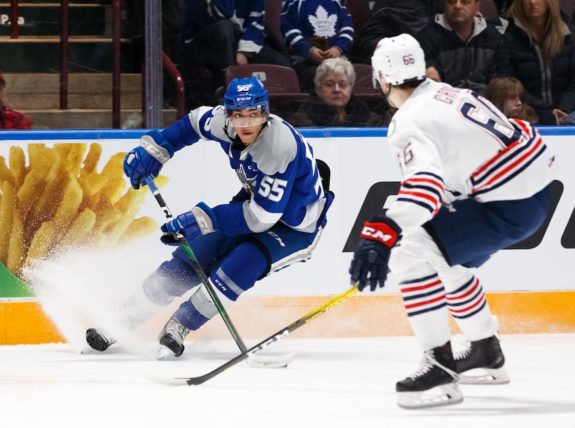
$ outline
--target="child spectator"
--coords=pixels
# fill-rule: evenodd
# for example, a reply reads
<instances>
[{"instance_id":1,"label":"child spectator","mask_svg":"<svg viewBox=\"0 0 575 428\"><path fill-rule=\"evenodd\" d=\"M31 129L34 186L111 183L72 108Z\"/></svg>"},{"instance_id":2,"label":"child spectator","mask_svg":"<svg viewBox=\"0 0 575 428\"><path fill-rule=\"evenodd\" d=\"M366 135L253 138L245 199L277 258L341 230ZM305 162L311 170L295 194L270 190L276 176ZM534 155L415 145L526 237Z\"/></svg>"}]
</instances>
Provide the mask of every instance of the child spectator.
<instances>
[{"instance_id":1,"label":"child spectator","mask_svg":"<svg viewBox=\"0 0 575 428\"><path fill-rule=\"evenodd\" d=\"M0 129L8 130L11 129L18 129L22 130L27 129L31 129L32 122L29 118L7 106L6 91L6 82L3 73L0 71Z\"/></svg>"},{"instance_id":2,"label":"child spectator","mask_svg":"<svg viewBox=\"0 0 575 428\"><path fill-rule=\"evenodd\" d=\"M502 112L509 118L518 118L529 122L534 125L537 121L537 117L533 108L523 102L524 92L523 84L517 79L513 77L499 77L491 80L486 88L484 96L490 101Z\"/></svg>"}]
</instances>

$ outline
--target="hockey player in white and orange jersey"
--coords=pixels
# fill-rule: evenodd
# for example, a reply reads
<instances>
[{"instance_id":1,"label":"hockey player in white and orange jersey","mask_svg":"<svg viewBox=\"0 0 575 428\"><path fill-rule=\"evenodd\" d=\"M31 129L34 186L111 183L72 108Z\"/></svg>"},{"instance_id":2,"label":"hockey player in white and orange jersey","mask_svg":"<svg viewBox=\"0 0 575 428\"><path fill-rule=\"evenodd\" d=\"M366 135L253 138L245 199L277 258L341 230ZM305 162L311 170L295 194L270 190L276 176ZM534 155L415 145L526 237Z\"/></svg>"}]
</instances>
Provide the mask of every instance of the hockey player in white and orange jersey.
<instances>
[{"instance_id":1,"label":"hockey player in white and orange jersey","mask_svg":"<svg viewBox=\"0 0 575 428\"><path fill-rule=\"evenodd\" d=\"M384 216L375 217L365 223L350 269L352 282L357 282L360 289L383 287L389 269L398 280L407 314L414 332L424 351L424 359L418 372L396 383L399 406L411 408L457 403L464 399L457 383L507 383L509 379L504 369L505 360L497 336L498 326L486 300L483 288L473 269L480 266L494 253L532 235L543 224L548 212L550 182L555 159L535 129L521 120L508 119L487 100L473 92L426 79L424 54L416 40L407 34L379 41L372 58L375 79L390 104L398 109L389 127L388 136L392 151L398 159L402 172L402 181L398 195ZM451 351L450 313L469 342L468 348L458 356Z\"/></svg>"}]
</instances>

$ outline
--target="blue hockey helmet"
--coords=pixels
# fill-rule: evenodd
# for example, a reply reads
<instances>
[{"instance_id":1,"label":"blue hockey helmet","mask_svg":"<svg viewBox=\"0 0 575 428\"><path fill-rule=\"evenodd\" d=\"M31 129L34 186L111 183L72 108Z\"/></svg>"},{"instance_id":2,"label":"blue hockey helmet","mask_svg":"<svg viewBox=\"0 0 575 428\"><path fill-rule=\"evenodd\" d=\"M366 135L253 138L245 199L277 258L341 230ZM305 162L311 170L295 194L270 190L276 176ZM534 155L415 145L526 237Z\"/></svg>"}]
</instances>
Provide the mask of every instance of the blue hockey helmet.
<instances>
[{"instance_id":1,"label":"blue hockey helmet","mask_svg":"<svg viewBox=\"0 0 575 428\"><path fill-rule=\"evenodd\" d=\"M254 77L250 77L248 78L243 78L233 79L228 86L228 87L224 96L224 106L228 112L235 110L250 109L259 109L269 115L269 97L268 92L263 85L260 80Z\"/></svg>"}]
</instances>

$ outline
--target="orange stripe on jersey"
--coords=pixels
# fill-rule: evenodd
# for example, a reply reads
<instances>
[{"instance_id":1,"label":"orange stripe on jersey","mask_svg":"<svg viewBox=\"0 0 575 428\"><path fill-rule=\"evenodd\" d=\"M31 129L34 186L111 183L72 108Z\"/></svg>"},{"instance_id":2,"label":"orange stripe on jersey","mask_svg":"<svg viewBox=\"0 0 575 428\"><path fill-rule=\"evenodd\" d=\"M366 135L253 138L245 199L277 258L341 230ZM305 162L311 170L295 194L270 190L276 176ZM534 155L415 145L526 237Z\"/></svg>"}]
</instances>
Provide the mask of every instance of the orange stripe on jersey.
<instances>
[{"instance_id":1,"label":"orange stripe on jersey","mask_svg":"<svg viewBox=\"0 0 575 428\"><path fill-rule=\"evenodd\" d=\"M492 158L471 174L474 179L500 159L516 148L520 143L520 141L516 141L504 149L499 152L496 156Z\"/></svg>"},{"instance_id":2,"label":"orange stripe on jersey","mask_svg":"<svg viewBox=\"0 0 575 428\"><path fill-rule=\"evenodd\" d=\"M484 187L488 186L496 181L518 165L522 164L526 159L530 158L533 153L538 150L543 143L542 139L538 138L537 142L524 154L498 173L492 177L485 183L481 186Z\"/></svg>"},{"instance_id":3,"label":"orange stripe on jersey","mask_svg":"<svg viewBox=\"0 0 575 428\"><path fill-rule=\"evenodd\" d=\"M433 185L439 188L443 193L444 189L444 185L440 181L424 178L417 178L413 177L408 179L403 183L428 183Z\"/></svg>"}]
</instances>

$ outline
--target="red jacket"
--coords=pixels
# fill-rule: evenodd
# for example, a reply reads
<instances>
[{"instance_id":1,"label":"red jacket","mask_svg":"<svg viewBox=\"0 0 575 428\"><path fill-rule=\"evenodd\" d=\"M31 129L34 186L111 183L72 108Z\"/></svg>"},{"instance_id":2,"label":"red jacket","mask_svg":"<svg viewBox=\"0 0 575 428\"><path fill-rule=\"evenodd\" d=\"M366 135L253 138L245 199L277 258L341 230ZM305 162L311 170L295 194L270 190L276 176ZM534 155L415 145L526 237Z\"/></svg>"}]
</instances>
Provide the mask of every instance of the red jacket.
<instances>
[{"instance_id":1,"label":"red jacket","mask_svg":"<svg viewBox=\"0 0 575 428\"><path fill-rule=\"evenodd\" d=\"M31 129L32 123L30 119L22 114L6 106L2 106L0 109L0 129Z\"/></svg>"}]
</instances>

